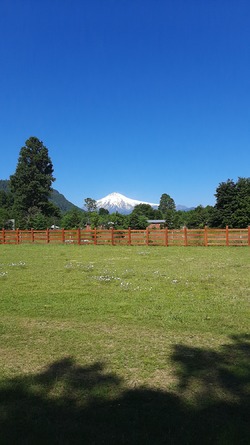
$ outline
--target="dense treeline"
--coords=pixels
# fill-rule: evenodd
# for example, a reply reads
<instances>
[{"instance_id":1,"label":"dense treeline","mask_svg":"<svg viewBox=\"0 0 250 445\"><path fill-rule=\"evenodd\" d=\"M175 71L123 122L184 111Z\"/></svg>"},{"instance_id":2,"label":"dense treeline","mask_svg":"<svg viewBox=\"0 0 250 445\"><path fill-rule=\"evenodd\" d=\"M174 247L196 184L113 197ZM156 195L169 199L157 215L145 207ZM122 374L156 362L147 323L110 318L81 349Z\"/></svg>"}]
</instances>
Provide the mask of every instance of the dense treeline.
<instances>
[{"instance_id":1,"label":"dense treeline","mask_svg":"<svg viewBox=\"0 0 250 445\"><path fill-rule=\"evenodd\" d=\"M63 227L67 229L90 226L107 228L124 229L130 227L134 229L143 229L147 227L149 220L161 220L162 227L177 228L185 226L189 228L202 228L206 226L222 228L226 226L244 228L250 225L250 178L238 178L237 183L230 179L219 184L215 192L216 202L215 206L208 206L204 207L200 205L193 210L185 211L176 210L175 202L168 194L162 193L157 211L148 204L138 204L130 215L123 215L117 212L111 214L105 209L97 209L95 200L89 198L85 199L86 212L80 209L63 199L64 197L52 189L51 185L54 180L53 173L53 166L46 147L35 137L31 137L26 141L25 146L21 148L15 173L11 175L9 181L0 180L0 227L13 228L13 219L15 223L15 227L23 229L43 229L53 226Z\"/></svg>"}]
</instances>

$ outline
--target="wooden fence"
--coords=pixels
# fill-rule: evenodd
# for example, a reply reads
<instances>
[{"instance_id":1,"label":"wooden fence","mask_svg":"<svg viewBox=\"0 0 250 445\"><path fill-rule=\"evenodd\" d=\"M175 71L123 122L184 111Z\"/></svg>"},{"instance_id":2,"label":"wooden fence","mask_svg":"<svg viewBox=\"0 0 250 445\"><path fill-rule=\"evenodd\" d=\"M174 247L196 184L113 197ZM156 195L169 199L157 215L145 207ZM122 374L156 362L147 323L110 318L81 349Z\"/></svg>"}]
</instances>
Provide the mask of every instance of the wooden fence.
<instances>
[{"instance_id":1,"label":"wooden fence","mask_svg":"<svg viewBox=\"0 0 250 445\"><path fill-rule=\"evenodd\" d=\"M49 243L54 244L103 245L134 245L140 246L144 245L151 246L250 246L250 226L245 229L230 229L227 227L224 229L213 229L206 227L203 229L189 229L185 228L177 230L164 229L126 230L81 229L67 230L64 229L54 230L49 229L45 230L6 230L4 229L0 230L0 244L20 244L33 243L40 244Z\"/></svg>"}]
</instances>

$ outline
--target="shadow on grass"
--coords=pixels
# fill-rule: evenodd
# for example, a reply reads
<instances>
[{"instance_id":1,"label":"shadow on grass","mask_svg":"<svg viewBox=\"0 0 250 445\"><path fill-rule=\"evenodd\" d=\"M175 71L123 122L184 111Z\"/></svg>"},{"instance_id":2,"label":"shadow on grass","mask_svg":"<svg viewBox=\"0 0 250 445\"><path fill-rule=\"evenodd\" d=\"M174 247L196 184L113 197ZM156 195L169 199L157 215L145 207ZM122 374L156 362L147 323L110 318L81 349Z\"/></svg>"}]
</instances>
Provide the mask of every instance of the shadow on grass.
<instances>
[{"instance_id":1,"label":"shadow on grass","mask_svg":"<svg viewBox=\"0 0 250 445\"><path fill-rule=\"evenodd\" d=\"M65 358L48 366L44 372L34 375L29 375L2 381L0 389L1 411L0 444L170 444L249 444L249 395L250 375L250 336L236 336L219 351L214 351L179 345L174 346L172 357L178 376L178 387L175 393L144 388L134 389L126 389L121 381L116 375L106 372L102 363L96 363L87 367L78 366L72 358Z\"/></svg>"}]
</instances>

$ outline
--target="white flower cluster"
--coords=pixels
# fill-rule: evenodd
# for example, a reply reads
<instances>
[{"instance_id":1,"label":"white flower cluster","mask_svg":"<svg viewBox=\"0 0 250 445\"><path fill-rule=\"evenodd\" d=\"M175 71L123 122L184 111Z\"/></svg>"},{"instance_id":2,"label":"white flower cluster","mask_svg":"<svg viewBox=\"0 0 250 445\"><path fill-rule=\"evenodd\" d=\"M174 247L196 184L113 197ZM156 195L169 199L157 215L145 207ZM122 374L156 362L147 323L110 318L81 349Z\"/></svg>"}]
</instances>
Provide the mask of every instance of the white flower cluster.
<instances>
[{"instance_id":1,"label":"white flower cluster","mask_svg":"<svg viewBox=\"0 0 250 445\"><path fill-rule=\"evenodd\" d=\"M83 267L83 264L79 262L70 262L64 266L66 267L64 268L73 268L71 269L75 268L74 269Z\"/></svg>"},{"instance_id":2,"label":"white flower cluster","mask_svg":"<svg viewBox=\"0 0 250 445\"><path fill-rule=\"evenodd\" d=\"M93 269L94 267L93 263L85 264L84 264L80 262L74 261L73 260L66 264L65 267L67 269L82 269L86 271L89 271Z\"/></svg>"},{"instance_id":3,"label":"white flower cluster","mask_svg":"<svg viewBox=\"0 0 250 445\"><path fill-rule=\"evenodd\" d=\"M94 267L93 263L90 263L88 264L83 267L85 271L90 271L94 269Z\"/></svg>"},{"instance_id":4,"label":"white flower cluster","mask_svg":"<svg viewBox=\"0 0 250 445\"><path fill-rule=\"evenodd\" d=\"M103 281L108 282L114 280L119 280L117 281L121 280L121 278L113 276L105 275L100 275L102 276L98 276L92 277L95 279L99 281Z\"/></svg>"},{"instance_id":5,"label":"white flower cluster","mask_svg":"<svg viewBox=\"0 0 250 445\"><path fill-rule=\"evenodd\" d=\"M17 262L19 263L12 263L7 266L14 267L21 267L19 266L23 267L26 266L26 263L22 261Z\"/></svg>"},{"instance_id":6,"label":"white flower cluster","mask_svg":"<svg viewBox=\"0 0 250 445\"><path fill-rule=\"evenodd\" d=\"M143 287L138 285L138 286L133 289L135 291L152 291L153 287Z\"/></svg>"},{"instance_id":7,"label":"white flower cluster","mask_svg":"<svg viewBox=\"0 0 250 445\"><path fill-rule=\"evenodd\" d=\"M124 289L122 290L128 290L130 286L130 283L128 282L121 282L120 286Z\"/></svg>"},{"instance_id":8,"label":"white flower cluster","mask_svg":"<svg viewBox=\"0 0 250 445\"><path fill-rule=\"evenodd\" d=\"M0 278L7 277L8 273L9 272L0 272Z\"/></svg>"},{"instance_id":9,"label":"white flower cluster","mask_svg":"<svg viewBox=\"0 0 250 445\"><path fill-rule=\"evenodd\" d=\"M106 274L106 275L95 276L91 278L102 282L115 282L115 281L120 283L120 287L124 290L126 290L130 287L131 283L129 282L122 281L122 278L112 275L110 275Z\"/></svg>"}]
</instances>

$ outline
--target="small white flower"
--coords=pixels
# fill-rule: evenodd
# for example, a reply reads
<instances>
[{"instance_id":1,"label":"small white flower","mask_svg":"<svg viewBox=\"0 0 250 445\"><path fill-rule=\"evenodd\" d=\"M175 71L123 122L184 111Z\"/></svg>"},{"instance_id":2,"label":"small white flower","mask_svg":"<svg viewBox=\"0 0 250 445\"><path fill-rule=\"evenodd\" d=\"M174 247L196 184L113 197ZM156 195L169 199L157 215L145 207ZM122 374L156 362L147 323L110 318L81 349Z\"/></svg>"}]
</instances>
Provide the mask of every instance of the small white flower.
<instances>
[{"instance_id":1,"label":"small white flower","mask_svg":"<svg viewBox=\"0 0 250 445\"><path fill-rule=\"evenodd\" d=\"M9 272L0 272L0 277L7 277L8 273Z\"/></svg>"}]
</instances>

